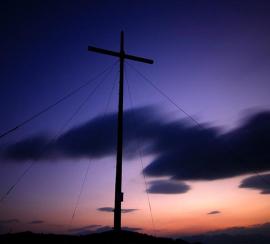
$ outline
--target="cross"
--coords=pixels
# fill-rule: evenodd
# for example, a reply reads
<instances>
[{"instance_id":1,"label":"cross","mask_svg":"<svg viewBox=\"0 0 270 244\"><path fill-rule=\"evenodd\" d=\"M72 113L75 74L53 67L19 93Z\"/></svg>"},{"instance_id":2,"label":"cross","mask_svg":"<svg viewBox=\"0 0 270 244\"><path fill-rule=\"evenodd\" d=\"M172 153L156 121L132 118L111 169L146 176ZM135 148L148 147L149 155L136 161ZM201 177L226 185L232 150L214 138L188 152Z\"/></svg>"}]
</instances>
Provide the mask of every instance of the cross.
<instances>
[{"instance_id":1,"label":"cross","mask_svg":"<svg viewBox=\"0 0 270 244\"><path fill-rule=\"evenodd\" d=\"M114 216L114 231L121 231L121 202L123 201L122 182L122 162L123 140L123 99L124 67L124 63L125 59L151 64L153 64L153 60L131 55L125 53L124 48L124 34L122 30L120 38L120 51L118 52L113 51L99 48L91 46L88 46L88 51L91 51L112 56L118 57L120 61L120 68L119 91L118 109L117 142L117 147L116 166L116 170L115 193Z\"/></svg>"}]
</instances>

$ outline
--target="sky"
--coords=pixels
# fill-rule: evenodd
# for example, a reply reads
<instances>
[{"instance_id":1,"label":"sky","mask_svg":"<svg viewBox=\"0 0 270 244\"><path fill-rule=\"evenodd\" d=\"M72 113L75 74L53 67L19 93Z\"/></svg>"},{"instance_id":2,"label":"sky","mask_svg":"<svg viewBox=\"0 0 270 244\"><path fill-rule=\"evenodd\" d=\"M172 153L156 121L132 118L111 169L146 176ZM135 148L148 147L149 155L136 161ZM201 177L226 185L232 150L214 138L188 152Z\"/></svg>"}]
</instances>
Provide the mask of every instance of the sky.
<instances>
[{"instance_id":1,"label":"sky","mask_svg":"<svg viewBox=\"0 0 270 244\"><path fill-rule=\"evenodd\" d=\"M124 227L145 233L167 236L193 235L237 227L250 228L255 225L265 227L270 217L270 177L269 173L270 119L269 76L270 54L269 5L268 1L209 1L205 0L151 1L5 1L1 2L0 89L0 133L7 131L88 81L89 85L47 112L8 135L0 139L0 193L1 198L29 166L33 165L0 205L0 232L32 231L75 234L101 231L112 227L113 219L117 104L119 67L116 58L89 52L86 48L90 45L115 51L119 50L120 31L125 31L125 53L153 59L152 65L127 60L125 64L124 105L124 145L123 186L124 196L122 220ZM178 108L149 84L149 80L171 99ZM152 218L149 209L148 196L151 204ZM189 114L193 119L188 118L185 113Z\"/></svg>"}]
</instances>

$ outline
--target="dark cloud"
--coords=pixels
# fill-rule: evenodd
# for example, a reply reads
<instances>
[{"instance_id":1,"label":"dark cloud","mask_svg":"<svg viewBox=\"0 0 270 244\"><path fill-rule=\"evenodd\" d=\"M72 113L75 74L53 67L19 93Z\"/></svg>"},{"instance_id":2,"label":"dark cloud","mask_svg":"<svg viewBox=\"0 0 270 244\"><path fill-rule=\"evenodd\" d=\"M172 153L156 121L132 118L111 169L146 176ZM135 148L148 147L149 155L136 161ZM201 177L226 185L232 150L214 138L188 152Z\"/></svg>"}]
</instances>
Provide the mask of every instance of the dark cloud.
<instances>
[{"instance_id":1,"label":"dark cloud","mask_svg":"<svg viewBox=\"0 0 270 244\"><path fill-rule=\"evenodd\" d=\"M150 182L150 186L147 190L148 193L159 194L178 194L185 193L190 190L190 187L186 184L183 182L177 182L170 180L158 180Z\"/></svg>"},{"instance_id":2,"label":"dark cloud","mask_svg":"<svg viewBox=\"0 0 270 244\"><path fill-rule=\"evenodd\" d=\"M238 227L234 227L217 231L214 231L206 233L202 235L191 236L185 237L181 237L184 239L193 242L199 241L203 243L210 244L228 244L226 243L235 244L266 244L270 243L270 223L263 223L265 224L261 224L244 227L242 226Z\"/></svg>"},{"instance_id":3,"label":"dark cloud","mask_svg":"<svg viewBox=\"0 0 270 244\"><path fill-rule=\"evenodd\" d=\"M89 226L85 226L78 228L69 229L68 232L69 232L76 235L86 235L95 233L99 233L107 231L111 231L113 228L111 226L93 225L87 225ZM142 230L141 228L133 227L127 227L123 226L122 228L123 230L134 231L138 231Z\"/></svg>"},{"instance_id":4,"label":"dark cloud","mask_svg":"<svg viewBox=\"0 0 270 244\"><path fill-rule=\"evenodd\" d=\"M89 234L94 233L96 229L101 227L101 225L86 225L88 226L84 226L82 227L69 229L68 232L75 234L79 234L77 235L84 234Z\"/></svg>"},{"instance_id":5,"label":"dark cloud","mask_svg":"<svg viewBox=\"0 0 270 244\"><path fill-rule=\"evenodd\" d=\"M182 123L168 124L165 130L160 132L158 139L153 145L153 151L160 154L145 168L144 173L150 176L169 176L174 179L183 180L211 180L227 178L239 175L250 173L255 171L260 172L266 171L270 169L270 151L268 150L270 146L270 112L261 112L242 122L240 126L226 133L220 133L216 128L184 127Z\"/></svg>"},{"instance_id":6,"label":"dark cloud","mask_svg":"<svg viewBox=\"0 0 270 244\"><path fill-rule=\"evenodd\" d=\"M5 220L0 220L0 234L2 234L10 232L13 229L11 228L14 224L18 224L21 222L17 219L3 219Z\"/></svg>"},{"instance_id":7,"label":"dark cloud","mask_svg":"<svg viewBox=\"0 0 270 244\"><path fill-rule=\"evenodd\" d=\"M99 233L107 231L111 231L113 228L110 226L102 226L98 228L97 227L96 232Z\"/></svg>"},{"instance_id":8,"label":"dark cloud","mask_svg":"<svg viewBox=\"0 0 270 244\"><path fill-rule=\"evenodd\" d=\"M221 212L216 210L214 211L208 212L207 215L214 215L222 213Z\"/></svg>"},{"instance_id":9,"label":"dark cloud","mask_svg":"<svg viewBox=\"0 0 270 244\"><path fill-rule=\"evenodd\" d=\"M110 207L100 207L102 208L98 208L97 210L103 212L114 212L114 208Z\"/></svg>"},{"instance_id":10,"label":"dark cloud","mask_svg":"<svg viewBox=\"0 0 270 244\"><path fill-rule=\"evenodd\" d=\"M142 228L134 227L123 227L123 230L130 231L142 231L143 229Z\"/></svg>"},{"instance_id":11,"label":"dark cloud","mask_svg":"<svg viewBox=\"0 0 270 244\"><path fill-rule=\"evenodd\" d=\"M49 140L47 136L45 135L36 135L36 136L28 138L25 139L9 146L5 148L4 152L2 152L3 157L8 158L9 158L16 161L33 160L38 159L42 151L45 147Z\"/></svg>"},{"instance_id":12,"label":"dark cloud","mask_svg":"<svg viewBox=\"0 0 270 244\"><path fill-rule=\"evenodd\" d=\"M100 233L101 232L109 231L113 229L111 226L103 226L101 227L96 229L96 232ZM123 225L122 230L131 231L139 231L143 230L141 228L133 227L128 227L124 226Z\"/></svg>"},{"instance_id":13,"label":"dark cloud","mask_svg":"<svg viewBox=\"0 0 270 244\"><path fill-rule=\"evenodd\" d=\"M245 120L237 127L226 133L222 133L219 129L204 125L200 127L188 124L187 121L181 120L173 121L164 115L158 113L155 108L149 107L145 107L125 111L124 116L124 149L125 155L130 157L135 156L138 143L144 153L150 155L154 156L154 160L143 170L146 175L155 177L166 176L176 180L210 180L221 179L251 173L255 171L260 172L264 172L270 169L270 153L269 149L270 145L270 112L266 111L257 113ZM116 114L110 114L103 117L97 117L84 124L76 127L68 131L52 144L49 150L48 149L39 159L55 158L87 158L92 157L96 158L111 155L115 153L116 138ZM44 135L27 139L8 146L1 151L2 158L13 160L17 162L29 159L36 159L40 153L41 148L49 142L49 137Z\"/></svg>"},{"instance_id":14,"label":"dark cloud","mask_svg":"<svg viewBox=\"0 0 270 244\"><path fill-rule=\"evenodd\" d=\"M121 209L122 213L128 213L140 210L138 209Z\"/></svg>"},{"instance_id":15,"label":"dark cloud","mask_svg":"<svg viewBox=\"0 0 270 244\"><path fill-rule=\"evenodd\" d=\"M263 175L257 175L249 177L243 180L239 186L241 188L247 188L259 190L261 191L261 194L270 194L270 174L267 174Z\"/></svg>"},{"instance_id":16,"label":"dark cloud","mask_svg":"<svg viewBox=\"0 0 270 244\"><path fill-rule=\"evenodd\" d=\"M9 219L5 220L0 220L0 224L3 225L10 224L19 223L21 222L17 219Z\"/></svg>"},{"instance_id":17,"label":"dark cloud","mask_svg":"<svg viewBox=\"0 0 270 244\"><path fill-rule=\"evenodd\" d=\"M31 224L41 224L46 223L44 221L40 220L34 220L28 223Z\"/></svg>"},{"instance_id":18,"label":"dark cloud","mask_svg":"<svg viewBox=\"0 0 270 244\"><path fill-rule=\"evenodd\" d=\"M97 209L98 211L107 212L114 212L114 208L110 207L102 207ZM138 211L138 209L121 209L122 213L130 213L131 212Z\"/></svg>"},{"instance_id":19,"label":"dark cloud","mask_svg":"<svg viewBox=\"0 0 270 244\"><path fill-rule=\"evenodd\" d=\"M42 160L50 158L56 159L59 158L77 158L90 157L97 158L111 155L115 153L117 133L117 114L108 114L110 115L96 117L88 122L71 129L58 138L56 141L51 141L49 135L39 135L25 139L13 144L11 144L2 149L1 154L2 158L12 160L16 162L28 160ZM133 151L137 151L133 149L137 146L137 137L139 130L141 135L146 134L146 130L157 116L155 109L148 107L144 107L133 110L127 110L124 114L124 136L125 153L128 157ZM136 125L137 130L134 130L134 125Z\"/></svg>"},{"instance_id":20,"label":"dark cloud","mask_svg":"<svg viewBox=\"0 0 270 244\"><path fill-rule=\"evenodd\" d=\"M252 225L248 226L244 227L245 226L226 228L228 229L216 231L210 233L216 234L219 233L224 233L234 235L240 235L255 234L259 234L263 235L268 236L270 237L270 224L269 222L265 222L267 223Z\"/></svg>"}]
</instances>

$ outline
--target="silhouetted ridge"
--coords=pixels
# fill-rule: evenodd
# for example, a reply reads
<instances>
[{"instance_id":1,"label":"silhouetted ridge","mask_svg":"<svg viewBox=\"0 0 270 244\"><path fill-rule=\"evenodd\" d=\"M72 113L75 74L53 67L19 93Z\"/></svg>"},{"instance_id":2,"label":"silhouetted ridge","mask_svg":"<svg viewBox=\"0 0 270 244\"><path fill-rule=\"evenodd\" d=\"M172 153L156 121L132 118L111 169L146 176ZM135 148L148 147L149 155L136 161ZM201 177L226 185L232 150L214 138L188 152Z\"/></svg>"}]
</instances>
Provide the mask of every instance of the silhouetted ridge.
<instances>
[{"instance_id":1,"label":"silhouetted ridge","mask_svg":"<svg viewBox=\"0 0 270 244\"><path fill-rule=\"evenodd\" d=\"M53 243L70 244L75 244L86 243L90 244L105 243L110 243L114 244L119 243L132 244L143 243L147 244L148 243L153 244L157 243L162 244L190 244L190 243L180 239L175 240L168 238L164 238L151 236L146 234L136 233L138 232L124 231L117 232L113 231L106 231L108 232L96 233L92 234L83 236L64 235L48 234L37 234L30 232L25 232L12 234L8 234L0 235L0 244L19 244L23 243L32 244L49 244Z\"/></svg>"}]
</instances>

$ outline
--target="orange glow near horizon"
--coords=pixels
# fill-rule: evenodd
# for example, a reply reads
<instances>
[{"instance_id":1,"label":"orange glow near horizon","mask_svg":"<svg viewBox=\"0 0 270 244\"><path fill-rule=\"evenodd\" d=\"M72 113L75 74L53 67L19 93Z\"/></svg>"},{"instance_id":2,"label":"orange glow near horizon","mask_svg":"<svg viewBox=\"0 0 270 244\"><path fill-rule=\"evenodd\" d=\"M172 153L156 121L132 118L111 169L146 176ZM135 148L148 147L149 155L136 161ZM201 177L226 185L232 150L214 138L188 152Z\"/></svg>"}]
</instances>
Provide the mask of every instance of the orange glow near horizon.
<instances>
[{"instance_id":1,"label":"orange glow near horizon","mask_svg":"<svg viewBox=\"0 0 270 244\"><path fill-rule=\"evenodd\" d=\"M262 195L256 190L238 188L241 181L249 176L244 176L221 180L209 181L186 182L191 186L191 190L184 194L149 194L150 201L157 235L164 236L190 235L239 226L248 226L268 222L270 218L269 207L270 209L269 195ZM26 194L22 206L10 205L8 203L3 205L3 214L2 218L17 218L25 221L13 227L13 231L24 231L29 230L41 232L68 233L69 229L82 227L91 225L108 226L112 226L113 222L113 214L108 212L101 212L96 209L100 207L112 207L114 193L114 174L112 173L106 179L102 178L95 181L95 188L91 184L91 176L78 207L74 220L71 221L77 191L68 185L66 193L59 191L57 187L54 189L55 193L50 198L41 200L39 195L31 199L32 203L30 204L29 196ZM122 226L127 227L140 228L143 233L154 234L143 178L140 172L138 163L126 163L124 167L123 189L125 193L124 199L123 208L134 208L139 210L129 213L122 214ZM40 219L44 220L44 224L39 226L26 224L33 219ZM102 171L105 170L113 172L111 163L104 162ZM92 171L96 174L100 174L98 165L100 161L97 165L93 164ZM72 176L75 165L71 164L68 167ZM208 215L208 213L212 211L220 211L220 214ZM10 202L16 202L16 197L11 197ZM59 189L62 189L64 182L59 185ZM42 192L42 186L40 194L46 194ZM79 180L76 184L80 184Z\"/></svg>"},{"instance_id":2,"label":"orange glow near horizon","mask_svg":"<svg viewBox=\"0 0 270 244\"><path fill-rule=\"evenodd\" d=\"M247 226L266 222L270 219L269 206L269 199L267 195L260 195L257 191L253 191L237 188L238 184L243 177L238 177L233 179L208 182L203 182L191 183L193 189L189 193L172 195L152 194L150 196L152 207L154 221L158 235L187 234L194 234L237 226ZM153 233L153 228L148 207L145 201L137 200L130 198L124 206L136 206L139 210L133 213L123 214L123 226L136 227L143 228L142 232ZM113 215L109 213L100 213L90 210L89 215L81 213L81 218L76 221L76 226L85 226L89 224L89 218L94 224L105 225L110 225L113 221ZM215 215L206 215L213 210L217 210L222 213Z\"/></svg>"}]
</instances>

